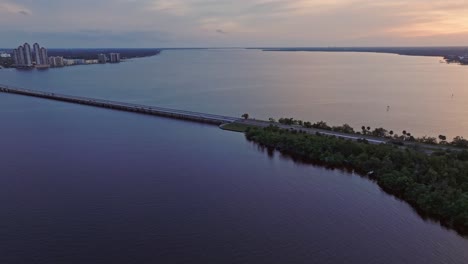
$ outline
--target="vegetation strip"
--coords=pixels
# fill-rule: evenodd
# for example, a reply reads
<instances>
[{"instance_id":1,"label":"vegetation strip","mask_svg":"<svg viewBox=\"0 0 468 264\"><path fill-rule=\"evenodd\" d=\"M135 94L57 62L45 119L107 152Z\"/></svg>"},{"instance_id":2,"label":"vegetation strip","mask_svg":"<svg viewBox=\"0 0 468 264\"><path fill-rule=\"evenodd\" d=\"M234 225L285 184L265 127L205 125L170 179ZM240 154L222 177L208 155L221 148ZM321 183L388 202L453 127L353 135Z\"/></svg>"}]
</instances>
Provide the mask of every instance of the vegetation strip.
<instances>
[{"instance_id":1,"label":"vegetation strip","mask_svg":"<svg viewBox=\"0 0 468 264\"><path fill-rule=\"evenodd\" d=\"M271 149L275 149L279 151L310 162L316 162L337 168L350 168L362 175L366 175L375 180L384 190L401 198L416 208L423 216L427 216L440 221L444 225L454 229L463 235L468 235L468 150L454 152L446 151L435 152L430 155L408 148L403 149L387 144L375 145L327 136L306 134L301 132L282 129L274 126L264 128L248 128L246 132L247 139Z\"/></svg>"},{"instance_id":2,"label":"vegetation strip","mask_svg":"<svg viewBox=\"0 0 468 264\"><path fill-rule=\"evenodd\" d=\"M362 126L360 131L355 131L354 128L347 124L340 126L330 126L324 121L313 123L306 121L298 120L291 118L281 118L277 121L280 124L303 127L304 128L312 128L336 132L348 134L361 135L387 139L391 143L398 145L403 145L405 142L413 145L416 143L428 145L442 146L446 148L454 147L455 148L468 148L468 140L467 140L460 136L456 136L452 141L448 141L446 136L440 134L437 138L428 136L418 137L414 137L409 131L403 130L400 136L392 130L388 130L381 127L372 129L368 126ZM270 121L273 125L276 121L274 119L270 118Z\"/></svg>"},{"instance_id":3,"label":"vegetation strip","mask_svg":"<svg viewBox=\"0 0 468 264\"><path fill-rule=\"evenodd\" d=\"M220 128L224 130L236 132L242 132L242 133L247 131L249 127L250 128L253 128L253 126L245 124L239 123L228 123L220 125Z\"/></svg>"}]
</instances>

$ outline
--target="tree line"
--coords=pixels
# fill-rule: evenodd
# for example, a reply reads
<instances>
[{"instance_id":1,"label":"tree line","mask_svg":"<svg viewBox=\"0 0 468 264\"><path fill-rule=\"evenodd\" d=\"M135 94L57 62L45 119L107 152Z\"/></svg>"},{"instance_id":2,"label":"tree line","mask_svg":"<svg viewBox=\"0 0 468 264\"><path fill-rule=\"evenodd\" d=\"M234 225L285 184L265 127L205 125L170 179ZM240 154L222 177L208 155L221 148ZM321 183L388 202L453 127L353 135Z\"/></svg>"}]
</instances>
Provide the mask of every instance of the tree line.
<instances>
[{"instance_id":1,"label":"tree line","mask_svg":"<svg viewBox=\"0 0 468 264\"><path fill-rule=\"evenodd\" d=\"M328 166L350 168L362 175L366 175L375 180L384 190L401 198L417 208L420 213L441 221L445 225L455 229L464 235L468 235L468 151L441 151L428 155L410 148L401 149L394 145L384 144L379 145L367 144L364 140L359 142L323 135L319 133L314 135L299 131L282 129L272 126L264 128L249 128L246 133L247 139L263 146L313 162L319 162ZM323 129L324 123L314 124Z\"/></svg>"},{"instance_id":2,"label":"tree line","mask_svg":"<svg viewBox=\"0 0 468 264\"><path fill-rule=\"evenodd\" d=\"M446 135L440 135L436 137L425 136L421 137L414 137L409 131L403 130L400 135L392 130L388 130L381 127L372 129L370 126L362 126L360 131L357 131L347 123L340 126L331 126L326 123L327 122L321 121L314 123L307 121L298 120L293 118L280 118L278 121L279 124L298 126L305 128L312 128L325 130L349 134L353 134L370 136L391 139L395 143L407 141L410 142L416 142L426 144L452 146L462 148L468 148L468 141L461 136L458 136L452 139L452 141L448 141ZM272 117L268 120L273 124L276 122Z\"/></svg>"}]
</instances>

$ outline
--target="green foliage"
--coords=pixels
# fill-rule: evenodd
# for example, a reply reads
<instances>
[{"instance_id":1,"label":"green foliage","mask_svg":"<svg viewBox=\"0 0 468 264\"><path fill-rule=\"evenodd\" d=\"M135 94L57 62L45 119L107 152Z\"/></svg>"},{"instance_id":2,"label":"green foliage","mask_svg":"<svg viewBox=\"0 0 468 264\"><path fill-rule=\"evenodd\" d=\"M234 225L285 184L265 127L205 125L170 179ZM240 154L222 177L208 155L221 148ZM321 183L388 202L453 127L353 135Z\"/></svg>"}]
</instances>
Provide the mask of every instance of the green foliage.
<instances>
[{"instance_id":1,"label":"green foliage","mask_svg":"<svg viewBox=\"0 0 468 264\"><path fill-rule=\"evenodd\" d=\"M462 137L459 136L455 137L451 143L453 145L457 147L466 148L468 148L468 140L467 140Z\"/></svg>"},{"instance_id":2,"label":"green foliage","mask_svg":"<svg viewBox=\"0 0 468 264\"><path fill-rule=\"evenodd\" d=\"M355 132L353 128L349 125L347 124L345 124L341 126L334 126L332 129L333 131L338 132L350 134L354 134Z\"/></svg>"},{"instance_id":3,"label":"green foliage","mask_svg":"<svg viewBox=\"0 0 468 264\"><path fill-rule=\"evenodd\" d=\"M312 125L313 128L321 129L326 130L332 130L332 129L327 123L323 121L318 121L320 122L317 122L313 124Z\"/></svg>"},{"instance_id":4,"label":"green foliage","mask_svg":"<svg viewBox=\"0 0 468 264\"><path fill-rule=\"evenodd\" d=\"M12 67L14 63L13 58L0 58L0 66L7 68L8 68Z\"/></svg>"},{"instance_id":5,"label":"green foliage","mask_svg":"<svg viewBox=\"0 0 468 264\"><path fill-rule=\"evenodd\" d=\"M447 137L443 135L439 135L438 138L434 137L425 136L418 138L413 136L410 132L403 130L401 136L396 135L393 130L389 131L381 127L373 130L368 126L362 126L360 131L355 131L354 128L347 124L340 126L329 126L326 122L322 121L314 123L307 121L298 120L293 118L279 118L278 123L285 125L292 125L310 129L312 128L350 134L356 134L376 137L392 139L391 142L396 145L404 145L404 141L423 143L423 144L452 146L460 148L468 148L468 141L462 137L455 137L452 142L447 142ZM269 121L274 124L274 119L270 117Z\"/></svg>"},{"instance_id":6,"label":"green foliage","mask_svg":"<svg viewBox=\"0 0 468 264\"><path fill-rule=\"evenodd\" d=\"M246 138L265 146L315 162L319 162L327 165L341 167L350 167L364 175L371 177L385 190L402 198L417 208L422 212L439 220L463 233L468 234L468 151L456 152L438 152L430 155L410 149L402 149L390 144L375 145L320 135L314 135L298 133L272 126L266 128L254 128L247 130ZM382 133L386 131L377 129L371 132L370 129L365 129L369 133ZM459 138L456 142L463 145L466 140ZM426 138L426 141L432 141L432 138Z\"/></svg>"},{"instance_id":7,"label":"green foliage","mask_svg":"<svg viewBox=\"0 0 468 264\"><path fill-rule=\"evenodd\" d=\"M386 137L388 132L386 129L382 128L376 128L371 132L372 136L379 137Z\"/></svg>"},{"instance_id":8,"label":"green foliage","mask_svg":"<svg viewBox=\"0 0 468 264\"><path fill-rule=\"evenodd\" d=\"M293 125L295 124L295 120L292 118L280 118L278 122L281 124L289 125Z\"/></svg>"}]
</instances>

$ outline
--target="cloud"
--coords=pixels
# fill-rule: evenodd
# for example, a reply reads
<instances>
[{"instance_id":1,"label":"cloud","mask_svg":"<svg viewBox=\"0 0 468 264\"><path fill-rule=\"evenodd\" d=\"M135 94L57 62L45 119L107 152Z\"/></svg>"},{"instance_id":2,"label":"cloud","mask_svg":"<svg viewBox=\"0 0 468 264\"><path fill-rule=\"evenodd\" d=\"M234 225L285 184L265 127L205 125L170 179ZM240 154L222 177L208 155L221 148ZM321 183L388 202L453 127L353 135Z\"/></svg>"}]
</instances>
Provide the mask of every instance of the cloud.
<instances>
[{"instance_id":1,"label":"cloud","mask_svg":"<svg viewBox=\"0 0 468 264\"><path fill-rule=\"evenodd\" d=\"M189 11L189 4L182 0L157 0L150 2L150 9L155 11L160 12L166 13L178 16L182 16L188 13Z\"/></svg>"},{"instance_id":2,"label":"cloud","mask_svg":"<svg viewBox=\"0 0 468 264\"><path fill-rule=\"evenodd\" d=\"M17 14L28 15L32 14L31 10L21 5L4 0L0 0L0 14Z\"/></svg>"},{"instance_id":3,"label":"cloud","mask_svg":"<svg viewBox=\"0 0 468 264\"><path fill-rule=\"evenodd\" d=\"M9 46L14 47L24 42L28 42L32 43L37 42L47 47L54 48L79 48L84 47L101 48L105 47L114 48L155 47L165 46L169 43L173 43L174 37L170 33L159 31L122 31L100 30L59 31L35 31L35 32L20 30L9 30L7 31L0 31L0 34L6 39L11 39Z\"/></svg>"},{"instance_id":4,"label":"cloud","mask_svg":"<svg viewBox=\"0 0 468 264\"><path fill-rule=\"evenodd\" d=\"M39 33L46 28L51 32L59 32L62 37L68 32L73 32L75 39L82 38L92 45L90 38L98 39L101 45L117 45L113 42L129 43L128 37L134 30L136 34L133 45L143 45L151 42L150 32L161 34L155 42L178 43L177 46L229 46L233 44L240 46L304 46L391 45L430 45L434 43L450 45L465 45L468 38L468 2L464 0L234 0L74 0L0 0L0 22L2 28L20 31L25 29ZM170 39L162 32L170 32ZM69 43L66 39L59 43ZM220 39L219 34L227 35Z\"/></svg>"}]
</instances>

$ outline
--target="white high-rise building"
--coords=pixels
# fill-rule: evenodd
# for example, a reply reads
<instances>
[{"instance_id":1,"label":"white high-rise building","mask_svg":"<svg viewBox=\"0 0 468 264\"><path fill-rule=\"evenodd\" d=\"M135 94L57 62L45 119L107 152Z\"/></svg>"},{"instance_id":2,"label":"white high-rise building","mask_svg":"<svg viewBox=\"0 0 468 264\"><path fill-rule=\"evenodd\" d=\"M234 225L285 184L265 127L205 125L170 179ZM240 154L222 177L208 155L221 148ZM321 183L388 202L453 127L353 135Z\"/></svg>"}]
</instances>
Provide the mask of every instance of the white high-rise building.
<instances>
[{"instance_id":1,"label":"white high-rise building","mask_svg":"<svg viewBox=\"0 0 468 264\"><path fill-rule=\"evenodd\" d=\"M40 54L39 58L41 63L41 65L47 65L49 64L48 53L46 48L42 47L40 49Z\"/></svg>"},{"instance_id":2,"label":"white high-rise building","mask_svg":"<svg viewBox=\"0 0 468 264\"><path fill-rule=\"evenodd\" d=\"M32 67L32 56L30 44L26 43L22 46L19 46L16 50L15 48L13 56L15 63L16 67Z\"/></svg>"},{"instance_id":3,"label":"white high-rise building","mask_svg":"<svg viewBox=\"0 0 468 264\"><path fill-rule=\"evenodd\" d=\"M119 63L120 61L120 53L110 53L110 58L109 58L111 63Z\"/></svg>"},{"instance_id":4,"label":"white high-rise building","mask_svg":"<svg viewBox=\"0 0 468 264\"><path fill-rule=\"evenodd\" d=\"M25 66L26 64L25 59L25 55L24 48L23 46L19 46L18 49L18 61L17 65L20 66Z\"/></svg>"},{"instance_id":5,"label":"white high-rise building","mask_svg":"<svg viewBox=\"0 0 468 264\"><path fill-rule=\"evenodd\" d=\"M32 56L30 44L26 43L23 45L24 49L25 65L25 66L29 67L32 66Z\"/></svg>"},{"instance_id":6,"label":"white high-rise building","mask_svg":"<svg viewBox=\"0 0 468 264\"><path fill-rule=\"evenodd\" d=\"M36 65L40 65L43 64L41 58L41 49L39 44L37 43L36 42L33 46L35 62Z\"/></svg>"},{"instance_id":7,"label":"white high-rise building","mask_svg":"<svg viewBox=\"0 0 468 264\"><path fill-rule=\"evenodd\" d=\"M49 57L48 60L49 58L49 63L51 67L63 67L64 65L64 61L63 57Z\"/></svg>"},{"instance_id":8,"label":"white high-rise building","mask_svg":"<svg viewBox=\"0 0 468 264\"><path fill-rule=\"evenodd\" d=\"M14 49L13 52L13 58L15 66L17 66L19 63L19 53L18 49Z\"/></svg>"},{"instance_id":9,"label":"white high-rise building","mask_svg":"<svg viewBox=\"0 0 468 264\"><path fill-rule=\"evenodd\" d=\"M13 51L13 57L16 67L23 68L31 68L34 64L42 68L47 68L49 64L47 52L47 49L42 47L42 49L38 43L33 44L33 52L31 52L31 46L27 43L23 44L25 45L19 47Z\"/></svg>"}]
</instances>

